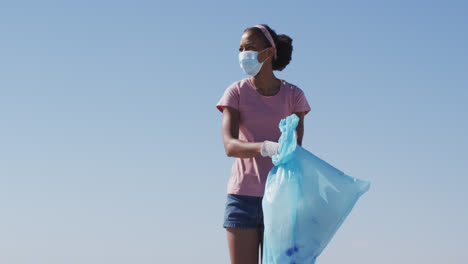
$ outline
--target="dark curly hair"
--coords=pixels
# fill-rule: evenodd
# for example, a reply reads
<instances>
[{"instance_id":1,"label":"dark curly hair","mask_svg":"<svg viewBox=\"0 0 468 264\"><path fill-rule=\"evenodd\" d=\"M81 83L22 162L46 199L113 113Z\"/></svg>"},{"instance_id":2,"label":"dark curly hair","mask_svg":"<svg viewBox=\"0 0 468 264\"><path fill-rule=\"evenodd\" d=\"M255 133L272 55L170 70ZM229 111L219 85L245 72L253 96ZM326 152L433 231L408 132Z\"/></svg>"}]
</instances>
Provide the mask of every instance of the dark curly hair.
<instances>
[{"instance_id":1,"label":"dark curly hair","mask_svg":"<svg viewBox=\"0 0 468 264\"><path fill-rule=\"evenodd\" d=\"M277 57L276 61L273 57L272 66L273 70L277 70L280 71L284 69L288 65L291 60L291 57L293 48L292 43L292 39L288 36L283 34L279 35L276 34L275 31L265 24L260 25L265 26L271 35L276 46L277 53ZM256 27L250 27L246 29L243 32L250 31L262 38L265 44L265 47L273 47L260 29Z\"/></svg>"}]
</instances>

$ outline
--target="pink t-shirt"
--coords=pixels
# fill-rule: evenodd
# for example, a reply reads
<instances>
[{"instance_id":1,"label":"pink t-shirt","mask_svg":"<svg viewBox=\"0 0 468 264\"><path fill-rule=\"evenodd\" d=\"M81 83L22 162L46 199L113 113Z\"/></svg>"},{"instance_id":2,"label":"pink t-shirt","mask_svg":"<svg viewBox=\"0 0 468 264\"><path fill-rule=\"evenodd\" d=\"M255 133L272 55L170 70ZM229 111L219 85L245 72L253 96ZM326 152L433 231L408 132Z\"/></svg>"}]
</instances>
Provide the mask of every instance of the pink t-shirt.
<instances>
[{"instance_id":1,"label":"pink t-shirt","mask_svg":"<svg viewBox=\"0 0 468 264\"><path fill-rule=\"evenodd\" d=\"M306 115L310 111L310 107L302 90L296 86L281 79L281 86L280 90L276 95L270 96L264 96L258 93L248 77L231 84L226 90L216 106L219 111L223 112L223 106L229 106L237 109L240 113L239 135L238 139L243 141L252 142L262 142L266 140L277 142L282 134L279 128L279 122L283 119L295 112L306 112ZM230 177L227 186L227 193L252 196L263 197L266 180L269 172L274 165L270 157L257 156L249 158L236 158L232 168Z\"/></svg>"}]
</instances>

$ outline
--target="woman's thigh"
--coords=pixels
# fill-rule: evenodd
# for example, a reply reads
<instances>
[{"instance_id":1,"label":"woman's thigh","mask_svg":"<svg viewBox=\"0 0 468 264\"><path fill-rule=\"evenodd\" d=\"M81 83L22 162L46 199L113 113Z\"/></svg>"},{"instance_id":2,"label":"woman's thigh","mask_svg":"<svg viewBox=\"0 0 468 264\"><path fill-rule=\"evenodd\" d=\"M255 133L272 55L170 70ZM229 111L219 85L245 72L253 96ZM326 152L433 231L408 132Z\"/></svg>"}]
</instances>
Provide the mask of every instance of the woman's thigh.
<instances>
[{"instance_id":1,"label":"woman's thigh","mask_svg":"<svg viewBox=\"0 0 468 264\"><path fill-rule=\"evenodd\" d=\"M260 236L260 245L261 255L260 260L264 259L263 258L263 238L264 232L263 230L259 230ZM261 261L260 263L262 263Z\"/></svg>"},{"instance_id":2,"label":"woman's thigh","mask_svg":"<svg viewBox=\"0 0 468 264\"><path fill-rule=\"evenodd\" d=\"M259 254L259 246L262 241L261 230L257 229L246 229L242 228L226 227L228 244L231 262L231 264L258 264Z\"/></svg>"}]
</instances>

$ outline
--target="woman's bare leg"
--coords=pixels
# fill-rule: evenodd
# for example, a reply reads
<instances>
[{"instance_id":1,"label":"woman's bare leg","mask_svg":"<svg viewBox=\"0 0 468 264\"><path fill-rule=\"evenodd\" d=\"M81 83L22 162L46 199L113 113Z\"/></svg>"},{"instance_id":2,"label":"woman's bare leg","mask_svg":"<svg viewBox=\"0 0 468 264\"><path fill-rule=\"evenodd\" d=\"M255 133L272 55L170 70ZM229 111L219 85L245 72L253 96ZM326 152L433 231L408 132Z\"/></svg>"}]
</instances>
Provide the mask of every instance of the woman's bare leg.
<instances>
[{"instance_id":1,"label":"woman's bare leg","mask_svg":"<svg viewBox=\"0 0 468 264\"><path fill-rule=\"evenodd\" d=\"M260 260L260 264L262 264L263 254L263 234L264 230L263 232L260 228L259 230L260 236L260 249L261 253Z\"/></svg>"},{"instance_id":2,"label":"woman's bare leg","mask_svg":"<svg viewBox=\"0 0 468 264\"><path fill-rule=\"evenodd\" d=\"M227 227L227 238L230 256L231 264L258 264L259 254L259 245L261 240L259 230L257 229L243 229L237 228Z\"/></svg>"}]
</instances>

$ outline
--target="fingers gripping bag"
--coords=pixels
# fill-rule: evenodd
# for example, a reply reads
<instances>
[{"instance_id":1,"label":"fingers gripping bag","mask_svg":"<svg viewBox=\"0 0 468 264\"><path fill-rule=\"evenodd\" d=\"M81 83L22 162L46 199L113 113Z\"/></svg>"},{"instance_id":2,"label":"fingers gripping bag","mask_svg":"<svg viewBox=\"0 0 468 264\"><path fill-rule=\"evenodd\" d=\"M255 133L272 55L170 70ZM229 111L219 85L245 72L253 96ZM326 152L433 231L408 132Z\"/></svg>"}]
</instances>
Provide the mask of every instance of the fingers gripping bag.
<instances>
[{"instance_id":1,"label":"fingers gripping bag","mask_svg":"<svg viewBox=\"0 0 468 264\"><path fill-rule=\"evenodd\" d=\"M272 157L274 166L270 171L266 182L264 195L262 201L264 220L263 264L313 264L349 214L357 201L370 187L370 182L350 177L308 151L297 144L296 128L299 121L297 115L293 114L280 121L279 127L282 133L279 140L280 146L278 154Z\"/></svg>"}]
</instances>

